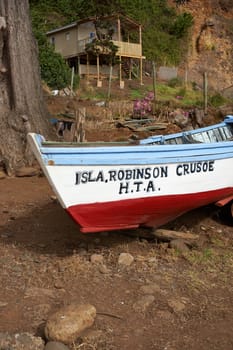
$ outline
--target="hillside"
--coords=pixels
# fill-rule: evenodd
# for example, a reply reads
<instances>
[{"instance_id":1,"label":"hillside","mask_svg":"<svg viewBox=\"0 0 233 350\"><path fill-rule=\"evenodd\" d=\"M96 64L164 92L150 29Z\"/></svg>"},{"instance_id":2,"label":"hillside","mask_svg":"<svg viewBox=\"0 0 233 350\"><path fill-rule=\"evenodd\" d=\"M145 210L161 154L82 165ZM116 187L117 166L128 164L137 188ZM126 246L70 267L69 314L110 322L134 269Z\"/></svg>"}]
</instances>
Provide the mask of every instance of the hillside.
<instances>
[{"instance_id":1,"label":"hillside","mask_svg":"<svg viewBox=\"0 0 233 350\"><path fill-rule=\"evenodd\" d=\"M43 0L39 2L30 0L33 28L39 44L42 78L48 76L48 72L44 74L44 69L48 69L48 63L50 75L52 70L56 71L55 59L51 60L48 51L52 49L45 44L46 40L45 35L46 31L72 22L78 19L90 16L98 16L104 13L120 11L142 24L143 32L143 53L148 61L155 60L156 66L163 65L178 66L180 75L188 78L189 82L202 86L203 72L208 72L208 86L219 92L233 85L233 4L232 0L180 0L154 1L144 0L143 6L139 6L137 1L120 0L100 2L92 0L91 6L82 0L71 1L67 0L56 1L52 0ZM191 28L190 18L182 15L190 13L193 17L193 24Z\"/></svg>"},{"instance_id":2,"label":"hillside","mask_svg":"<svg viewBox=\"0 0 233 350\"><path fill-rule=\"evenodd\" d=\"M209 86L213 87L218 91L233 85L233 4L232 0L196 0L186 2L182 5L178 6L177 10L181 12L186 11L191 13L194 19L194 24L192 29L189 53L187 58L187 62L189 74L189 80L199 83L202 81L202 75L205 70L208 74ZM169 0L169 4L174 7L174 1ZM182 65L181 70L184 68Z\"/></svg>"}]
</instances>

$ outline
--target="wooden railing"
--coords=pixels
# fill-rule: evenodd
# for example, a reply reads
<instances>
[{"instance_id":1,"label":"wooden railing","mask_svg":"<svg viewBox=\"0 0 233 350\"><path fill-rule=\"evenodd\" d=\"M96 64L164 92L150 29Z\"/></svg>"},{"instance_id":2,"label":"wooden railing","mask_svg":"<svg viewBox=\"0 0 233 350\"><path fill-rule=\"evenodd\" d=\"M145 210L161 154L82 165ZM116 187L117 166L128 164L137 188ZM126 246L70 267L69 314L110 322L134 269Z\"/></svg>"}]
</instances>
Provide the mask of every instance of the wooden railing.
<instances>
[{"instance_id":1,"label":"wooden railing","mask_svg":"<svg viewBox=\"0 0 233 350\"><path fill-rule=\"evenodd\" d=\"M121 56L132 57L140 57L142 54L142 48L140 44L126 42L118 41L114 41L113 39L114 46L115 44L118 48L118 50L117 55ZM86 43L87 44L89 43L93 40L90 38L85 38L87 39L79 40L77 43L77 54L85 52Z\"/></svg>"},{"instance_id":2,"label":"wooden railing","mask_svg":"<svg viewBox=\"0 0 233 350\"><path fill-rule=\"evenodd\" d=\"M142 54L142 48L140 44L126 42L118 41L113 41L114 45L118 46L118 50L117 55L121 56L134 57L140 57Z\"/></svg>"}]
</instances>

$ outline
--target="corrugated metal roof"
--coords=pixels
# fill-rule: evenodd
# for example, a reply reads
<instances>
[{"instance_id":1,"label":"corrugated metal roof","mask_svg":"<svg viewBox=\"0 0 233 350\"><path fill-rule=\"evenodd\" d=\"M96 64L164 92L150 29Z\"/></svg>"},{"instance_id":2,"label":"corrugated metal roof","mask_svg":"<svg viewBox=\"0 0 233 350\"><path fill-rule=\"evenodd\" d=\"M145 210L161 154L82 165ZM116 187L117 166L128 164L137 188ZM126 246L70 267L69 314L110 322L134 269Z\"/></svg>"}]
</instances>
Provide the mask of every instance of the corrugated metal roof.
<instances>
[{"instance_id":1,"label":"corrugated metal roof","mask_svg":"<svg viewBox=\"0 0 233 350\"><path fill-rule=\"evenodd\" d=\"M78 22L76 22L78 21L74 22L70 24L54 29L50 31L46 32L46 35L50 35L54 33L66 30L74 27L77 26Z\"/></svg>"},{"instance_id":2,"label":"corrugated metal roof","mask_svg":"<svg viewBox=\"0 0 233 350\"><path fill-rule=\"evenodd\" d=\"M99 17L98 19L103 20L111 19L116 18L116 19L119 17L124 25L128 26L132 28L139 28L140 26L140 24L135 21L127 16L120 14L113 14L111 15ZM89 17L82 19L78 20L72 23L55 29L47 32L46 35L50 35L58 32L67 30L68 29L73 28L78 25L89 21L94 22L97 18L98 17L91 16L93 17Z\"/></svg>"}]
</instances>

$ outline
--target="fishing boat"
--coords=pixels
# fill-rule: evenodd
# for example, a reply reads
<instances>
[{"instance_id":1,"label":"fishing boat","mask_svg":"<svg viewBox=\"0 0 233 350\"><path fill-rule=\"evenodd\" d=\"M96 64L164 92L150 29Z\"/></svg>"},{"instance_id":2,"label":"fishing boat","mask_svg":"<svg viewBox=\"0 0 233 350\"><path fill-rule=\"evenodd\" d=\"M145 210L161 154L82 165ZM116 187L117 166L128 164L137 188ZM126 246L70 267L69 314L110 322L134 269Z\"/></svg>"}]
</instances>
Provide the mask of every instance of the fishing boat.
<instances>
[{"instance_id":1,"label":"fishing boat","mask_svg":"<svg viewBox=\"0 0 233 350\"><path fill-rule=\"evenodd\" d=\"M94 232L143 227L158 227L195 208L214 203L222 206L233 201L233 116L227 116L221 123L197 129L169 135L154 136L141 140L135 144L128 142L94 142L70 143L46 141L42 135L33 133L28 133L28 140L39 163L61 205L79 225L81 232Z\"/></svg>"}]
</instances>

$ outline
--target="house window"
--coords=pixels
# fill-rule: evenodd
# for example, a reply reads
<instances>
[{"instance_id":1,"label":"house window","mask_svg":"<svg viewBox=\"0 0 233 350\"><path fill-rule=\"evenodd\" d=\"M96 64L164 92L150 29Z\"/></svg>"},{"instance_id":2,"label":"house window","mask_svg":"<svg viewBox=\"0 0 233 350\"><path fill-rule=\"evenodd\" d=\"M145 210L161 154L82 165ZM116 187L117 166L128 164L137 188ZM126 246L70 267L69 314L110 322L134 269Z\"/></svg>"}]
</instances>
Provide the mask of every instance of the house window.
<instances>
[{"instance_id":1,"label":"house window","mask_svg":"<svg viewBox=\"0 0 233 350\"><path fill-rule=\"evenodd\" d=\"M51 37L50 40L51 45L54 46L55 46L55 37Z\"/></svg>"},{"instance_id":2,"label":"house window","mask_svg":"<svg viewBox=\"0 0 233 350\"><path fill-rule=\"evenodd\" d=\"M65 34L66 40L70 40L70 33L68 32Z\"/></svg>"}]
</instances>

